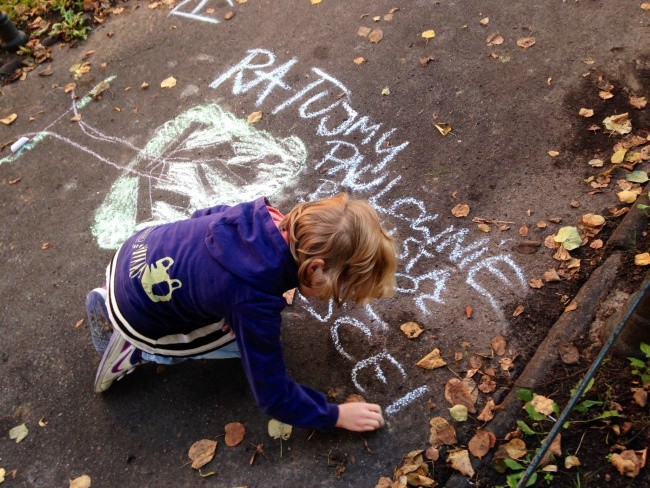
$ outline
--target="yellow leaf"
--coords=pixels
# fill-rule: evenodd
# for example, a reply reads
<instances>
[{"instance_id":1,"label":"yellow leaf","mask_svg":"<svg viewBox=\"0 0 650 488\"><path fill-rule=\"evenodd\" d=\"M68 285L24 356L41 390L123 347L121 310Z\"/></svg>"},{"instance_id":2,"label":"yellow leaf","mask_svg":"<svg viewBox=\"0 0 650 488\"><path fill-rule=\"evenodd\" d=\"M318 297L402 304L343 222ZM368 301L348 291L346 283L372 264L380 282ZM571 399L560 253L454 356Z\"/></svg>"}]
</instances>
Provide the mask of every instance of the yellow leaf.
<instances>
[{"instance_id":1,"label":"yellow leaf","mask_svg":"<svg viewBox=\"0 0 650 488\"><path fill-rule=\"evenodd\" d=\"M644 10L646 11L650 11L650 3L646 2L643 2L640 7Z\"/></svg>"},{"instance_id":2,"label":"yellow leaf","mask_svg":"<svg viewBox=\"0 0 650 488\"><path fill-rule=\"evenodd\" d=\"M579 111L579 115L586 118L592 117L594 115L594 111L593 109L581 108Z\"/></svg>"},{"instance_id":3,"label":"yellow leaf","mask_svg":"<svg viewBox=\"0 0 650 488\"><path fill-rule=\"evenodd\" d=\"M647 252L635 255L635 265L640 266L646 266L650 265L650 253Z\"/></svg>"},{"instance_id":4,"label":"yellow leaf","mask_svg":"<svg viewBox=\"0 0 650 488\"><path fill-rule=\"evenodd\" d=\"M613 94L611 91L607 91L603 90L599 92L599 97L604 100L607 100L613 98L614 95Z\"/></svg>"},{"instance_id":5,"label":"yellow leaf","mask_svg":"<svg viewBox=\"0 0 650 488\"><path fill-rule=\"evenodd\" d=\"M466 204L457 204L451 211L452 215L459 218L464 217L468 215L470 211L470 207Z\"/></svg>"},{"instance_id":6,"label":"yellow leaf","mask_svg":"<svg viewBox=\"0 0 650 488\"><path fill-rule=\"evenodd\" d=\"M522 439L516 438L509 441L504 447L509 456L513 459L519 459L525 456L527 451L526 450L526 444Z\"/></svg>"},{"instance_id":7,"label":"yellow leaf","mask_svg":"<svg viewBox=\"0 0 650 488\"><path fill-rule=\"evenodd\" d=\"M8 116L0 120L3 124L8 125L12 124L17 118L17 114L15 113L13 113Z\"/></svg>"},{"instance_id":8,"label":"yellow leaf","mask_svg":"<svg viewBox=\"0 0 650 488\"><path fill-rule=\"evenodd\" d=\"M171 76L162 81L160 85L161 88L172 88L176 86L177 82L177 80L172 76Z\"/></svg>"},{"instance_id":9,"label":"yellow leaf","mask_svg":"<svg viewBox=\"0 0 650 488\"><path fill-rule=\"evenodd\" d=\"M422 32L421 36L426 39L431 39L435 37L436 35L435 31L433 30L428 30L423 32Z\"/></svg>"},{"instance_id":10,"label":"yellow leaf","mask_svg":"<svg viewBox=\"0 0 650 488\"><path fill-rule=\"evenodd\" d=\"M69 486L69 488L90 488L91 486L91 478L87 475L83 475L74 479L70 479Z\"/></svg>"},{"instance_id":11,"label":"yellow leaf","mask_svg":"<svg viewBox=\"0 0 650 488\"><path fill-rule=\"evenodd\" d=\"M566 469L570 469L581 465L579 458L576 456L567 456L565 459L565 467Z\"/></svg>"},{"instance_id":12,"label":"yellow leaf","mask_svg":"<svg viewBox=\"0 0 650 488\"><path fill-rule=\"evenodd\" d=\"M275 439L279 439L286 440L291 436L292 430L292 426L281 422L275 419L271 419L268 424L268 432L271 437Z\"/></svg>"},{"instance_id":13,"label":"yellow leaf","mask_svg":"<svg viewBox=\"0 0 650 488\"><path fill-rule=\"evenodd\" d=\"M78 114L74 116L69 120L72 122L78 122L82 119L82 115L80 114Z\"/></svg>"},{"instance_id":14,"label":"yellow leaf","mask_svg":"<svg viewBox=\"0 0 650 488\"><path fill-rule=\"evenodd\" d=\"M561 154L557 151L555 150L550 150L549 152L548 150L548 155L552 157L557 157Z\"/></svg>"},{"instance_id":15,"label":"yellow leaf","mask_svg":"<svg viewBox=\"0 0 650 488\"><path fill-rule=\"evenodd\" d=\"M9 435L10 439L13 439L17 443L21 442L28 434L28 430L25 423L23 423L9 430Z\"/></svg>"},{"instance_id":16,"label":"yellow leaf","mask_svg":"<svg viewBox=\"0 0 650 488\"><path fill-rule=\"evenodd\" d=\"M358 57L354 59L354 63L358 65L360 65L367 61L366 60L364 57Z\"/></svg>"},{"instance_id":17,"label":"yellow leaf","mask_svg":"<svg viewBox=\"0 0 650 488\"><path fill-rule=\"evenodd\" d=\"M604 119L603 122L604 125L607 130L620 135L624 135L630 133L632 130L632 124L629 118L629 113L625 113L611 116Z\"/></svg>"},{"instance_id":18,"label":"yellow leaf","mask_svg":"<svg viewBox=\"0 0 650 488\"><path fill-rule=\"evenodd\" d=\"M253 124L258 122L262 119L263 115L263 112L259 111L257 111L252 113L247 117L247 121L249 124Z\"/></svg>"},{"instance_id":19,"label":"yellow leaf","mask_svg":"<svg viewBox=\"0 0 650 488\"><path fill-rule=\"evenodd\" d=\"M489 21L489 17L483 17L479 22L480 24L484 26L488 25Z\"/></svg>"},{"instance_id":20,"label":"yellow leaf","mask_svg":"<svg viewBox=\"0 0 650 488\"><path fill-rule=\"evenodd\" d=\"M391 93L389 87L386 87L382 89L381 94L383 96L391 95L389 94Z\"/></svg>"},{"instance_id":21,"label":"yellow leaf","mask_svg":"<svg viewBox=\"0 0 650 488\"><path fill-rule=\"evenodd\" d=\"M611 162L614 164L619 164L623 162L625 158L625 156L628 151L628 149L620 149L613 154L611 158Z\"/></svg>"},{"instance_id":22,"label":"yellow leaf","mask_svg":"<svg viewBox=\"0 0 650 488\"><path fill-rule=\"evenodd\" d=\"M469 456L468 450L460 450L449 453L447 460L447 463L454 469L458 471L462 474L470 478L474 476L475 472L472 466Z\"/></svg>"},{"instance_id":23,"label":"yellow leaf","mask_svg":"<svg viewBox=\"0 0 650 488\"><path fill-rule=\"evenodd\" d=\"M143 82L140 87L143 90L145 90L149 88L149 84L147 82Z\"/></svg>"},{"instance_id":24,"label":"yellow leaf","mask_svg":"<svg viewBox=\"0 0 650 488\"><path fill-rule=\"evenodd\" d=\"M436 129L441 133L441 135L445 136L452 132L453 128L452 128L451 124L445 123L437 123L433 125L437 128Z\"/></svg>"},{"instance_id":25,"label":"yellow leaf","mask_svg":"<svg viewBox=\"0 0 650 488\"><path fill-rule=\"evenodd\" d=\"M415 364L425 369L436 369L444 366L447 364L442 358L440 354L440 349L436 348L428 354L417 363Z\"/></svg>"},{"instance_id":26,"label":"yellow leaf","mask_svg":"<svg viewBox=\"0 0 650 488\"><path fill-rule=\"evenodd\" d=\"M455 420L459 422L463 422L467 421L468 417L468 408L464 405L459 404L449 408L450 416Z\"/></svg>"},{"instance_id":27,"label":"yellow leaf","mask_svg":"<svg viewBox=\"0 0 650 488\"><path fill-rule=\"evenodd\" d=\"M533 37L524 37L526 38L522 38L518 39L517 44L520 47L526 49L533 46L536 42L536 39Z\"/></svg>"},{"instance_id":28,"label":"yellow leaf","mask_svg":"<svg viewBox=\"0 0 650 488\"><path fill-rule=\"evenodd\" d=\"M321 0L311 0L311 4L314 5L321 3Z\"/></svg>"},{"instance_id":29,"label":"yellow leaf","mask_svg":"<svg viewBox=\"0 0 650 488\"><path fill-rule=\"evenodd\" d=\"M635 191L627 190L616 193L618 196L620 201L626 203L634 203L638 197L639 193Z\"/></svg>"}]
</instances>

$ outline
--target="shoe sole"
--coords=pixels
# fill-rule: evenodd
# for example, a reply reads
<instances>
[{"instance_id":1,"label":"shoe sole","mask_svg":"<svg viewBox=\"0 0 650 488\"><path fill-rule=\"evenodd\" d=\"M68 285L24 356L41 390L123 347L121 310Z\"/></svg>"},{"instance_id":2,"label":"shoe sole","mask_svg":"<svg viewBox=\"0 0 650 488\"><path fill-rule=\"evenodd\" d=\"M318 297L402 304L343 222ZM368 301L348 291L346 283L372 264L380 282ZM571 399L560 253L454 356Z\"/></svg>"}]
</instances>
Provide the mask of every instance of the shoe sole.
<instances>
[{"instance_id":1,"label":"shoe sole","mask_svg":"<svg viewBox=\"0 0 650 488\"><path fill-rule=\"evenodd\" d=\"M119 333L113 332L110 340L98 368L95 379L94 388L96 393L101 393L109 389L113 382L134 368L134 366L124 371L120 374L119 370L116 372L114 371L115 367L121 365L124 360L127 360L128 356L126 356L120 360L120 355L124 354L124 346L126 342ZM110 378L111 374L114 377Z\"/></svg>"}]
</instances>

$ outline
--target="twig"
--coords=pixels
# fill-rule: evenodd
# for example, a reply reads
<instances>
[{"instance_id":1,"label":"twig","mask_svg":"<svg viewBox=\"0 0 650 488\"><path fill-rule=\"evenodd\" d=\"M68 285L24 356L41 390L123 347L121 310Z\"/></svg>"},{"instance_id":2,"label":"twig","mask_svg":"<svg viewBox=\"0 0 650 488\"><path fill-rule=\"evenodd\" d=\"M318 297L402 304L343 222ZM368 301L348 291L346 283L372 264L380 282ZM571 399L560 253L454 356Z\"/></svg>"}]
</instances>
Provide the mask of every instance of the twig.
<instances>
[{"instance_id":1,"label":"twig","mask_svg":"<svg viewBox=\"0 0 650 488\"><path fill-rule=\"evenodd\" d=\"M586 430L584 431L578 446L574 454L576 457L580 448L584 438L586 434Z\"/></svg>"}]
</instances>

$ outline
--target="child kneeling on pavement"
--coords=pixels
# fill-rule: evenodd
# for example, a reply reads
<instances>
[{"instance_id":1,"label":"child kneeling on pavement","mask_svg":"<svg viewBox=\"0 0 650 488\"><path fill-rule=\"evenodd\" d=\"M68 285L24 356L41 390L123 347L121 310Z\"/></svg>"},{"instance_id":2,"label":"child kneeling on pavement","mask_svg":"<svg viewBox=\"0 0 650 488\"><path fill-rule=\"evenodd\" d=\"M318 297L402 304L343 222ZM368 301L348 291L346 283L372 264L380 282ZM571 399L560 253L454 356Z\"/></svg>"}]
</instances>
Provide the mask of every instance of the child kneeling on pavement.
<instances>
[{"instance_id":1,"label":"child kneeling on pavement","mask_svg":"<svg viewBox=\"0 0 650 488\"><path fill-rule=\"evenodd\" d=\"M306 428L330 429L336 426L354 431L372 431L385 425L380 406L362 402L337 405L328 402L324 394L294 381L287 375L281 341L281 312L287 303L282 293L297 287L304 296L334 301L338 306L347 301L364 303L371 299L390 296L395 289L396 251L394 241L381 225L377 214L367 201L352 198L343 193L330 198L298 204L285 216L271 206L266 198L233 206L224 205L196 211L190 219L143 229L124 242L107 268L107 284L88 293L86 305L93 343L102 357L95 379L95 391L102 392L137 366L148 361L169 365L187 359L215 359L239 357L256 401L265 413L285 423Z\"/></svg>"}]
</instances>

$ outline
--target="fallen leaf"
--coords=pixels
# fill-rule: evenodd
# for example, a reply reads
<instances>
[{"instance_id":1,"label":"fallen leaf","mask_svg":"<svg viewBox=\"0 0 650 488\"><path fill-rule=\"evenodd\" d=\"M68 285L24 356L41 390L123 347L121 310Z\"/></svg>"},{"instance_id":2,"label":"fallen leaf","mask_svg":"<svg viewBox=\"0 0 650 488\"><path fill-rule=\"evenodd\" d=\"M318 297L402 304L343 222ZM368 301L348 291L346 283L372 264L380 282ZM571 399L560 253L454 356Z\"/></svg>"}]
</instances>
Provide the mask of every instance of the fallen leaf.
<instances>
[{"instance_id":1,"label":"fallen leaf","mask_svg":"<svg viewBox=\"0 0 650 488\"><path fill-rule=\"evenodd\" d=\"M143 90L145 90L149 88L149 84L147 82L143 82L140 87Z\"/></svg>"},{"instance_id":2,"label":"fallen leaf","mask_svg":"<svg viewBox=\"0 0 650 488\"><path fill-rule=\"evenodd\" d=\"M438 448L433 447L429 447L425 452L425 457L430 460L433 461L437 461L439 458L440 453Z\"/></svg>"},{"instance_id":3,"label":"fallen leaf","mask_svg":"<svg viewBox=\"0 0 650 488\"><path fill-rule=\"evenodd\" d=\"M546 271L543 275L543 281L547 283L553 282L557 282L561 281L561 279L557 271L553 268Z\"/></svg>"},{"instance_id":4,"label":"fallen leaf","mask_svg":"<svg viewBox=\"0 0 650 488\"><path fill-rule=\"evenodd\" d=\"M567 261L571 259L571 256L562 243L557 249L557 250L553 257L555 260L562 261L562 262Z\"/></svg>"},{"instance_id":5,"label":"fallen leaf","mask_svg":"<svg viewBox=\"0 0 650 488\"><path fill-rule=\"evenodd\" d=\"M644 183L650 180L646 171L637 170L626 174L626 180L631 182L638 183Z\"/></svg>"},{"instance_id":6,"label":"fallen leaf","mask_svg":"<svg viewBox=\"0 0 650 488\"><path fill-rule=\"evenodd\" d=\"M18 443L25 439L28 434L28 430L25 423L24 423L10 429L9 432L9 437L14 440Z\"/></svg>"},{"instance_id":7,"label":"fallen leaf","mask_svg":"<svg viewBox=\"0 0 650 488\"><path fill-rule=\"evenodd\" d=\"M235 17L235 12L231 11L228 11L224 16L224 20L230 20ZM312 3L314 3L314 0L312 0Z\"/></svg>"},{"instance_id":8,"label":"fallen leaf","mask_svg":"<svg viewBox=\"0 0 650 488\"><path fill-rule=\"evenodd\" d=\"M554 408L555 402L551 399L541 395L533 394L533 398L529 403L533 407L535 411L543 415L550 415L554 412Z\"/></svg>"},{"instance_id":9,"label":"fallen leaf","mask_svg":"<svg viewBox=\"0 0 650 488\"><path fill-rule=\"evenodd\" d=\"M440 354L440 349L436 348L415 364L425 369L430 369L430 370L442 367L446 365L446 362L442 358Z\"/></svg>"},{"instance_id":10,"label":"fallen leaf","mask_svg":"<svg viewBox=\"0 0 650 488\"><path fill-rule=\"evenodd\" d=\"M68 83L64 88L64 93L68 93L72 92L76 88L76 84L72 82L70 83Z\"/></svg>"},{"instance_id":11,"label":"fallen leaf","mask_svg":"<svg viewBox=\"0 0 650 488\"><path fill-rule=\"evenodd\" d=\"M211 461L215 454L217 446L217 442L209 439L205 439L195 442L190 448L188 454L189 459L192 461L192 468L197 470Z\"/></svg>"},{"instance_id":12,"label":"fallen leaf","mask_svg":"<svg viewBox=\"0 0 650 488\"><path fill-rule=\"evenodd\" d=\"M490 376L486 374L482 378L479 384L478 389L482 392L486 394L493 393L496 389L496 383L494 379Z\"/></svg>"},{"instance_id":13,"label":"fallen leaf","mask_svg":"<svg viewBox=\"0 0 650 488\"><path fill-rule=\"evenodd\" d=\"M610 161L614 164L620 164L624 162L626 153L629 152L627 148L623 149L622 149L615 151L613 155L611 156Z\"/></svg>"},{"instance_id":14,"label":"fallen leaf","mask_svg":"<svg viewBox=\"0 0 650 488\"><path fill-rule=\"evenodd\" d=\"M537 222L536 227L539 228L543 229L547 227L549 225L544 221L542 220Z\"/></svg>"},{"instance_id":15,"label":"fallen leaf","mask_svg":"<svg viewBox=\"0 0 650 488\"><path fill-rule=\"evenodd\" d=\"M452 128L451 124L445 123L437 123L433 125L437 128L436 129L441 133L441 135L445 136L452 132L453 128Z\"/></svg>"},{"instance_id":16,"label":"fallen leaf","mask_svg":"<svg viewBox=\"0 0 650 488\"><path fill-rule=\"evenodd\" d=\"M600 239L596 239L590 243L590 248L595 249L595 250L603 248L604 244L604 242Z\"/></svg>"},{"instance_id":17,"label":"fallen leaf","mask_svg":"<svg viewBox=\"0 0 650 488\"><path fill-rule=\"evenodd\" d=\"M604 100L607 100L613 98L614 94L610 91L601 90L603 91L599 91L599 97Z\"/></svg>"},{"instance_id":18,"label":"fallen leaf","mask_svg":"<svg viewBox=\"0 0 650 488\"><path fill-rule=\"evenodd\" d=\"M594 111L593 109L581 108L579 111L579 115L586 118L592 117L594 115Z\"/></svg>"},{"instance_id":19,"label":"fallen leaf","mask_svg":"<svg viewBox=\"0 0 650 488\"><path fill-rule=\"evenodd\" d=\"M634 259L635 265L640 266L646 266L650 265L650 253L646 252L645 253L637 254Z\"/></svg>"},{"instance_id":20,"label":"fallen leaf","mask_svg":"<svg viewBox=\"0 0 650 488\"><path fill-rule=\"evenodd\" d=\"M510 458L517 460L523 458L526 454L526 445L523 439L518 438L514 438L504 445L504 448Z\"/></svg>"},{"instance_id":21,"label":"fallen leaf","mask_svg":"<svg viewBox=\"0 0 650 488\"><path fill-rule=\"evenodd\" d=\"M604 166L604 161L601 159L595 158L590 160L589 159L588 164L591 166L595 168L599 168Z\"/></svg>"},{"instance_id":22,"label":"fallen leaf","mask_svg":"<svg viewBox=\"0 0 650 488\"><path fill-rule=\"evenodd\" d=\"M639 474L641 467L641 461L637 455L633 450L626 450L619 454L617 453L612 454L611 461L612 465L618 470L621 475L633 478Z\"/></svg>"},{"instance_id":23,"label":"fallen leaf","mask_svg":"<svg viewBox=\"0 0 650 488\"><path fill-rule=\"evenodd\" d=\"M472 307L468 305L467 307L466 305L465 314L467 319L471 319L473 315L473 311Z\"/></svg>"},{"instance_id":24,"label":"fallen leaf","mask_svg":"<svg viewBox=\"0 0 650 488\"><path fill-rule=\"evenodd\" d=\"M353 60L355 64L360 65L366 62L366 60L365 58L360 56L361 57L358 57Z\"/></svg>"},{"instance_id":25,"label":"fallen leaf","mask_svg":"<svg viewBox=\"0 0 650 488\"><path fill-rule=\"evenodd\" d=\"M561 360L566 364L579 364L580 354L577 348L573 344L565 342L558 345L558 350Z\"/></svg>"},{"instance_id":26,"label":"fallen leaf","mask_svg":"<svg viewBox=\"0 0 650 488\"><path fill-rule=\"evenodd\" d=\"M176 86L177 82L177 80L172 76L171 76L162 81L160 85L161 88L172 88Z\"/></svg>"},{"instance_id":27,"label":"fallen leaf","mask_svg":"<svg viewBox=\"0 0 650 488\"><path fill-rule=\"evenodd\" d=\"M521 315L525 310L525 307L522 305L518 305L514 311L513 312L512 316L516 318L517 317Z\"/></svg>"},{"instance_id":28,"label":"fallen leaf","mask_svg":"<svg viewBox=\"0 0 650 488\"><path fill-rule=\"evenodd\" d=\"M453 378L446 382L444 395L446 400L452 405L456 405L458 404L465 405L470 413L476 413L475 403L478 395L474 381L468 378L461 380L457 378Z\"/></svg>"},{"instance_id":29,"label":"fallen leaf","mask_svg":"<svg viewBox=\"0 0 650 488\"><path fill-rule=\"evenodd\" d=\"M641 9L646 11L650 11L650 4L649 2L645 2L640 5Z\"/></svg>"},{"instance_id":30,"label":"fallen leaf","mask_svg":"<svg viewBox=\"0 0 650 488\"><path fill-rule=\"evenodd\" d=\"M17 114L15 113L13 113L2 119L0 119L0 122L4 124L5 125L11 125L17 118Z\"/></svg>"},{"instance_id":31,"label":"fallen leaf","mask_svg":"<svg viewBox=\"0 0 650 488\"><path fill-rule=\"evenodd\" d=\"M609 131L620 135L624 135L630 133L632 129L632 124L629 118L629 113L626 113L614 115L606 118L603 121L605 128Z\"/></svg>"},{"instance_id":32,"label":"fallen leaf","mask_svg":"<svg viewBox=\"0 0 650 488\"><path fill-rule=\"evenodd\" d=\"M275 419L271 419L268 424L268 432L271 437L275 439L288 440L292 433L292 426L281 422Z\"/></svg>"},{"instance_id":33,"label":"fallen leaf","mask_svg":"<svg viewBox=\"0 0 650 488\"><path fill-rule=\"evenodd\" d=\"M548 155L552 157L557 157L561 154L557 151L555 150L550 150L549 152L548 150Z\"/></svg>"},{"instance_id":34,"label":"fallen leaf","mask_svg":"<svg viewBox=\"0 0 650 488\"><path fill-rule=\"evenodd\" d=\"M246 433L246 430L244 425L238 422L232 422L225 425L225 444L230 447L233 447L241 443Z\"/></svg>"},{"instance_id":35,"label":"fallen leaf","mask_svg":"<svg viewBox=\"0 0 650 488\"><path fill-rule=\"evenodd\" d=\"M429 55L424 57L419 58L419 62L422 67L423 67L427 66L430 62L435 60L435 58L433 55Z\"/></svg>"},{"instance_id":36,"label":"fallen leaf","mask_svg":"<svg viewBox=\"0 0 650 488\"><path fill-rule=\"evenodd\" d=\"M528 235L529 231L529 230L528 226L524 225L519 228L518 232L520 236L525 237Z\"/></svg>"},{"instance_id":37,"label":"fallen leaf","mask_svg":"<svg viewBox=\"0 0 650 488\"><path fill-rule=\"evenodd\" d=\"M370 34L371 30L370 28L364 26L360 26L362 27L359 27L357 34L362 37L366 37Z\"/></svg>"},{"instance_id":38,"label":"fallen leaf","mask_svg":"<svg viewBox=\"0 0 650 488\"><path fill-rule=\"evenodd\" d=\"M488 422L493 419L496 406L494 400L490 398L482 410L480 414L477 418L481 421ZM470 451L471 453L471 448Z\"/></svg>"},{"instance_id":39,"label":"fallen leaf","mask_svg":"<svg viewBox=\"0 0 650 488\"><path fill-rule=\"evenodd\" d=\"M579 458L576 456L568 456L565 458L565 462L564 464L566 469L570 469L581 465Z\"/></svg>"},{"instance_id":40,"label":"fallen leaf","mask_svg":"<svg viewBox=\"0 0 650 488\"><path fill-rule=\"evenodd\" d=\"M634 400L640 407L645 408L647 404L648 396L648 392L646 391L642 388L632 388L633 396Z\"/></svg>"},{"instance_id":41,"label":"fallen leaf","mask_svg":"<svg viewBox=\"0 0 650 488\"><path fill-rule=\"evenodd\" d=\"M421 37L428 40L433 38L437 35L436 34L434 30L427 30L422 32Z\"/></svg>"},{"instance_id":42,"label":"fallen leaf","mask_svg":"<svg viewBox=\"0 0 650 488\"><path fill-rule=\"evenodd\" d=\"M640 192L635 191L631 190L623 190L625 191L618 192L617 195L618 196L620 201L624 203L634 203L637 199L640 193Z\"/></svg>"},{"instance_id":43,"label":"fallen leaf","mask_svg":"<svg viewBox=\"0 0 650 488\"><path fill-rule=\"evenodd\" d=\"M80 64L76 64L71 67L69 71L72 73L75 80L79 80L82 76L90 71L91 67L91 62L85 62Z\"/></svg>"},{"instance_id":44,"label":"fallen leaf","mask_svg":"<svg viewBox=\"0 0 650 488\"><path fill-rule=\"evenodd\" d=\"M288 305L292 305L295 297L296 287L292 289L287 291L283 293L283 297L284 297L287 304Z\"/></svg>"},{"instance_id":45,"label":"fallen leaf","mask_svg":"<svg viewBox=\"0 0 650 488\"><path fill-rule=\"evenodd\" d=\"M458 404L460 405L455 405L449 409L450 415L453 419L459 422L463 422L467 421L468 417L468 410L467 406Z\"/></svg>"},{"instance_id":46,"label":"fallen leaf","mask_svg":"<svg viewBox=\"0 0 650 488\"><path fill-rule=\"evenodd\" d=\"M430 420L430 427L431 425L429 442L434 448L442 445L453 445L458 443L454 427L445 419L441 417L435 417Z\"/></svg>"},{"instance_id":47,"label":"fallen leaf","mask_svg":"<svg viewBox=\"0 0 650 488\"><path fill-rule=\"evenodd\" d=\"M504 355L506 352L507 343L506 338L500 334L496 336L491 340L491 346L495 353L500 356Z\"/></svg>"},{"instance_id":48,"label":"fallen leaf","mask_svg":"<svg viewBox=\"0 0 650 488\"><path fill-rule=\"evenodd\" d=\"M386 87L382 89L381 94L383 96L387 96L391 94L389 87Z\"/></svg>"},{"instance_id":49,"label":"fallen leaf","mask_svg":"<svg viewBox=\"0 0 650 488\"><path fill-rule=\"evenodd\" d=\"M262 119L263 115L263 111L257 111L252 113L247 117L247 121L249 124L253 124L258 122Z\"/></svg>"},{"instance_id":50,"label":"fallen leaf","mask_svg":"<svg viewBox=\"0 0 650 488\"><path fill-rule=\"evenodd\" d=\"M576 249L582 245L582 237L580 236L577 228L572 226L568 226L560 228L558 232L554 238L555 242L560 243L568 251Z\"/></svg>"},{"instance_id":51,"label":"fallen leaf","mask_svg":"<svg viewBox=\"0 0 650 488\"><path fill-rule=\"evenodd\" d=\"M321 0L311 0L311 4L313 5L320 4L321 2Z\"/></svg>"},{"instance_id":52,"label":"fallen leaf","mask_svg":"<svg viewBox=\"0 0 650 488\"><path fill-rule=\"evenodd\" d=\"M484 223L481 223L477 225L478 229L478 230L485 233L489 233L491 230L490 226Z\"/></svg>"},{"instance_id":53,"label":"fallen leaf","mask_svg":"<svg viewBox=\"0 0 650 488\"><path fill-rule=\"evenodd\" d=\"M458 471L462 474L468 477L473 477L475 473L470 460L468 450L460 450L449 453L446 462L454 469Z\"/></svg>"},{"instance_id":54,"label":"fallen leaf","mask_svg":"<svg viewBox=\"0 0 650 488\"><path fill-rule=\"evenodd\" d=\"M533 46L536 42L536 39L533 37L524 37L526 38L521 38L517 40L517 45L522 48L526 49Z\"/></svg>"},{"instance_id":55,"label":"fallen leaf","mask_svg":"<svg viewBox=\"0 0 650 488\"><path fill-rule=\"evenodd\" d=\"M503 44L504 40L504 39L501 35L497 33L494 33L489 36L486 40L488 46L494 46Z\"/></svg>"},{"instance_id":56,"label":"fallen leaf","mask_svg":"<svg viewBox=\"0 0 650 488\"><path fill-rule=\"evenodd\" d=\"M469 214L470 210L470 207L466 204L457 204L452 210L451 212L455 217L460 218L465 217Z\"/></svg>"},{"instance_id":57,"label":"fallen leaf","mask_svg":"<svg viewBox=\"0 0 650 488\"><path fill-rule=\"evenodd\" d=\"M373 29L368 36L368 40L369 39L371 43L377 43L381 41L383 37L383 31L380 29Z\"/></svg>"},{"instance_id":58,"label":"fallen leaf","mask_svg":"<svg viewBox=\"0 0 650 488\"><path fill-rule=\"evenodd\" d=\"M647 104L647 100L646 97L639 97L631 95L629 99L629 104L635 108L640 109L641 109L645 108Z\"/></svg>"},{"instance_id":59,"label":"fallen leaf","mask_svg":"<svg viewBox=\"0 0 650 488\"><path fill-rule=\"evenodd\" d=\"M74 479L70 479L69 482L69 488L90 488L91 486L91 480L90 476L86 475L82 475Z\"/></svg>"},{"instance_id":60,"label":"fallen leaf","mask_svg":"<svg viewBox=\"0 0 650 488\"><path fill-rule=\"evenodd\" d=\"M482 429L478 429L475 434L469 442L468 447L469 452L474 456L480 459L485 456L494 445L496 439L494 435L490 432L486 430Z\"/></svg>"},{"instance_id":61,"label":"fallen leaf","mask_svg":"<svg viewBox=\"0 0 650 488\"><path fill-rule=\"evenodd\" d=\"M383 20L387 22L389 22L393 20L393 14L389 13L383 16Z\"/></svg>"},{"instance_id":62,"label":"fallen leaf","mask_svg":"<svg viewBox=\"0 0 650 488\"><path fill-rule=\"evenodd\" d=\"M529 280L529 286L534 289L539 289L543 287L544 285L544 283L542 279L538 278L533 278Z\"/></svg>"},{"instance_id":63,"label":"fallen leaf","mask_svg":"<svg viewBox=\"0 0 650 488\"><path fill-rule=\"evenodd\" d=\"M504 371L508 371L514 366L514 362L512 358L504 357L502 357L499 361L500 368Z\"/></svg>"},{"instance_id":64,"label":"fallen leaf","mask_svg":"<svg viewBox=\"0 0 650 488\"><path fill-rule=\"evenodd\" d=\"M413 322L408 322L401 325L400 329L409 339L413 339L418 337L424 330L417 323Z\"/></svg>"},{"instance_id":65,"label":"fallen leaf","mask_svg":"<svg viewBox=\"0 0 650 488\"><path fill-rule=\"evenodd\" d=\"M489 21L489 17L485 17L480 20L479 21L480 24L484 26L488 25Z\"/></svg>"}]
</instances>

